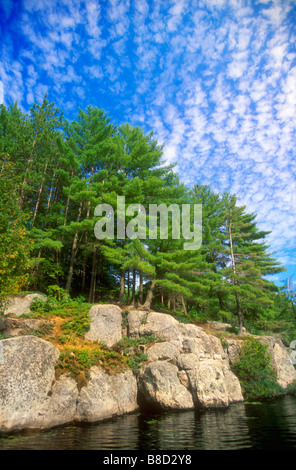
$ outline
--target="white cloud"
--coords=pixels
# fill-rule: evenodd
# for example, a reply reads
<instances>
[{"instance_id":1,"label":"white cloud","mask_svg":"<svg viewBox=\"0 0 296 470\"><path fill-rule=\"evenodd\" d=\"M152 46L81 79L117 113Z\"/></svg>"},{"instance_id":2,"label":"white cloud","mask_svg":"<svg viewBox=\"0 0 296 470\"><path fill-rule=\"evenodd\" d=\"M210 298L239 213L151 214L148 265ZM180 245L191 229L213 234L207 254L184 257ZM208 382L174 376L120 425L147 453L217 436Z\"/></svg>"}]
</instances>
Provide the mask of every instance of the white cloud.
<instances>
[{"instance_id":1,"label":"white cloud","mask_svg":"<svg viewBox=\"0 0 296 470\"><path fill-rule=\"evenodd\" d=\"M99 29L98 24L100 13L100 7L97 3L93 2L86 2L87 22L88 20L87 24L86 29L89 35L95 38L99 37L101 32L100 27Z\"/></svg>"},{"instance_id":2,"label":"white cloud","mask_svg":"<svg viewBox=\"0 0 296 470\"><path fill-rule=\"evenodd\" d=\"M58 94L59 105L65 104L66 109L76 109L67 94L70 86L72 95L81 102L100 99L99 89L112 100L116 96L116 105L109 112L120 110L119 120L143 124L143 128L154 130L158 141L166 143L165 156L170 162L176 161L181 175L190 185L198 182L208 184L216 191L228 190L237 194L250 211L254 211L265 228L274 232L269 238L277 251L285 250L285 246L295 247L296 243L292 236L295 216L295 176L292 170L295 146L296 76L292 0L258 1L255 8L252 3L239 0L203 0L194 3L184 0L163 2L156 0L109 0L105 2L69 0L24 0L24 9L21 14L20 29L31 46L20 51L19 60L13 59L15 52L5 44L1 53L0 74L9 101L17 99L19 103L25 98L30 105L47 88ZM89 96L88 87L96 85L96 93Z\"/></svg>"}]
</instances>

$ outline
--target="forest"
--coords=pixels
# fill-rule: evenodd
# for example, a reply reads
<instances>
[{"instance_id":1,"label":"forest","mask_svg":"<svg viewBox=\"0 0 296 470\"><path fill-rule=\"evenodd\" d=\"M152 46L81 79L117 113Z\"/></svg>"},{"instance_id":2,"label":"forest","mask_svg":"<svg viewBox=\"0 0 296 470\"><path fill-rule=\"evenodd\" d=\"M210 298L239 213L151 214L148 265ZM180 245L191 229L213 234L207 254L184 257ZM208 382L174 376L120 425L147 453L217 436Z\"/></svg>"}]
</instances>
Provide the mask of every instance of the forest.
<instances>
[{"instance_id":1,"label":"forest","mask_svg":"<svg viewBox=\"0 0 296 470\"><path fill-rule=\"evenodd\" d=\"M187 317L197 321L216 320L234 324L240 334L244 327L249 331L274 331L295 332L295 295L286 289L277 286L265 277L286 270L273 256L266 241L268 233L257 228L256 216L239 203L237 196L225 192L217 194L201 182L190 189L181 182L173 165L168 165L163 158L164 147L157 142L152 131L146 135L141 128L125 124L116 126L104 110L90 106L83 110L79 109L75 121L68 121L61 110L45 96L42 103L34 104L26 115L17 105L0 106L0 300L3 306L7 297L24 292L38 292L60 296L66 295L92 303L114 301L121 305L134 305L168 312L180 318ZM116 208L117 196L124 196L127 204L140 204L146 208L151 204L202 204L202 244L198 250L183 250L184 238L174 239L170 223L168 239L154 238L97 239L93 230L100 217L94 215L96 206L103 203Z\"/></svg>"}]
</instances>

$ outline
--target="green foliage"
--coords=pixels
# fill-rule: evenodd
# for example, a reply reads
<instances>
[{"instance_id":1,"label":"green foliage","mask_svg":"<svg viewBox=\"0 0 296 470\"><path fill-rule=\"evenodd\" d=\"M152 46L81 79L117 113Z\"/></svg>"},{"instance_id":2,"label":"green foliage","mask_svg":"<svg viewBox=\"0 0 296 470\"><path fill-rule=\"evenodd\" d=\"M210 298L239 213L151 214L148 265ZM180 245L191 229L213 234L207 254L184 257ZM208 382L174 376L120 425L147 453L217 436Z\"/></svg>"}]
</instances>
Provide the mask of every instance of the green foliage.
<instances>
[{"instance_id":1,"label":"green foliage","mask_svg":"<svg viewBox=\"0 0 296 470\"><path fill-rule=\"evenodd\" d=\"M126 360L118 352L110 350L105 350L99 345L86 346L83 349L73 348L67 350L61 353L57 364L56 365L56 370L58 374L65 373L69 374L76 379L82 371L88 379L91 366L99 365L107 371L122 370L126 367Z\"/></svg>"},{"instance_id":2,"label":"green foliage","mask_svg":"<svg viewBox=\"0 0 296 470\"><path fill-rule=\"evenodd\" d=\"M61 371L59 372L69 372L71 376L76 377L81 371L88 372L90 367L98 363L102 356L102 352L99 348L95 351L82 350L78 350L74 349L74 350L64 352L60 354L59 360L55 368Z\"/></svg>"},{"instance_id":3,"label":"green foliage","mask_svg":"<svg viewBox=\"0 0 296 470\"><path fill-rule=\"evenodd\" d=\"M289 384L286 390L286 393L292 395L296 395L296 381L294 381L290 384Z\"/></svg>"},{"instance_id":4,"label":"green foliage","mask_svg":"<svg viewBox=\"0 0 296 470\"><path fill-rule=\"evenodd\" d=\"M31 310L34 316L42 316L46 315L50 316L73 317L75 320L69 320L67 327L70 330L79 332L84 331L87 326L87 320L88 312L91 306L91 304L85 302L84 297L80 296L75 299L73 299L62 289L57 286L50 286L48 290L49 294L45 300L39 299L38 298L34 299L31 305Z\"/></svg>"},{"instance_id":5,"label":"green foliage","mask_svg":"<svg viewBox=\"0 0 296 470\"><path fill-rule=\"evenodd\" d=\"M15 166L8 155L0 155L0 169L2 166L0 177L0 302L4 300L7 295L18 294L29 285L29 273L33 266L35 261L31 259L32 242L28 230L26 229L27 215L20 210L18 203L16 179L14 173Z\"/></svg>"},{"instance_id":6,"label":"green foliage","mask_svg":"<svg viewBox=\"0 0 296 470\"><path fill-rule=\"evenodd\" d=\"M63 332L68 335L72 336L74 335L83 337L88 330L90 326L90 321L88 313L88 310L84 309L85 310L79 310L75 315L73 319L70 319L63 323L62 328Z\"/></svg>"},{"instance_id":7,"label":"green foliage","mask_svg":"<svg viewBox=\"0 0 296 470\"><path fill-rule=\"evenodd\" d=\"M237 375L241 383L243 395L246 400L263 399L275 397L283 393L282 389L277 382L276 372L273 369L271 363L271 358L267 350L267 345L262 344L260 341L251 337L244 341L240 357L232 367L233 372Z\"/></svg>"},{"instance_id":8,"label":"green foliage","mask_svg":"<svg viewBox=\"0 0 296 470\"><path fill-rule=\"evenodd\" d=\"M226 350L228 349L229 345L228 341L222 336L221 335L220 339L223 349Z\"/></svg>"},{"instance_id":9,"label":"green foliage","mask_svg":"<svg viewBox=\"0 0 296 470\"><path fill-rule=\"evenodd\" d=\"M138 370L142 362L147 360L147 356L144 350L143 345L156 342L160 340L153 335L149 335L141 338L132 338L124 337L114 346L114 350L119 352L127 358L127 363L129 367L136 371Z\"/></svg>"},{"instance_id":10,"label":"green foliage","mask_svg":"<svg viewBox=\"0 0 296 470\"><path fill-rule=\"evenodd\" d=\"M268 233L257 229L255 214L248 214L245 207L239 206L236 195L216 194L207 185L197 185L191 189L182 184L172 165L166 165L163 160L163 146L158 143L152 132L145 134L142 129L125 124L116 126L104 110L89 105L85 110L79 109L76 117L71 123L64 119L61 111L45 97L41 103L33 105L27 114L23 114L15 104L9 107L0 106L0 304L10 295L26 290L48 292L47 302L36 301L33 313L74 317L77 310L77 320L66 326L81 335L87 325L78 313L79 296L83 296L89 304L118 299L121 304L153 303L184 321L205 321L209 319L236 323L245 321L247 328L266 331L277 329L287 343L295 330L295 297L289 281L288 293L280 292L274 284L266 280L265 276L284 270L268 253L265 238ZM160 239L159 214L157 218L158 233L157 240L147 235L146 239L117 239L117 196L125 197L125 204L139 203L146 210L147 233L152 218L149 212L150 204L161 205L202 204L202 247L192 251L183 249L184 239L182 230L180 240L173 238L173 220L171 212L168 218L168 240ZM94 226L101 218L94 215L96 206L101 203L111 204L114 209L115 239L98 240L94 234ZM126 223L134 217L126 215Z\"/></svg>"}]
</instances>

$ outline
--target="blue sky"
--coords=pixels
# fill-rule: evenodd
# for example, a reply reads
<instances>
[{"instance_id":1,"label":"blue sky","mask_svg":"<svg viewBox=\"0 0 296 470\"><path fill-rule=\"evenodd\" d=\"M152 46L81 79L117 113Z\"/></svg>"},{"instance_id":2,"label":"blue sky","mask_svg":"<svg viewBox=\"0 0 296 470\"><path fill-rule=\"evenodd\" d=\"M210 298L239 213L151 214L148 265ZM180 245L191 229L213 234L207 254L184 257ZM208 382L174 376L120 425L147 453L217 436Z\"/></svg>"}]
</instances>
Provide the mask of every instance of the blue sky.
<instances>
[{"instance_id":1,"label":"blue sky","mask_svg":"<svg viewBox=\"0 0 296 470\"><path fill-rule=\"evenodd\" d=\"M287 268L287 272L272 277L276 284L296 272L296 171L295 166L296 128L296 0L259 0L255 1L223 0L91 0L85 2L73 0L0 0L1 49L0 54L0 101L7 105L16 100L25 112L35 102L41 101L47 91L49 101L54 101L69 119L75 118L79 107L83 109L90 104L104 109L117 125L125 122L142 127L146 131L154 130L158 142L165 142L164 157L170 162L176 162L181 179L190 186L197 183L208 184L217 192L228 191L238 196L241 204L247 206L247 212L256 212L259 227L273 232L268 238L270 249Z\"/></svg>"}]
</instances>

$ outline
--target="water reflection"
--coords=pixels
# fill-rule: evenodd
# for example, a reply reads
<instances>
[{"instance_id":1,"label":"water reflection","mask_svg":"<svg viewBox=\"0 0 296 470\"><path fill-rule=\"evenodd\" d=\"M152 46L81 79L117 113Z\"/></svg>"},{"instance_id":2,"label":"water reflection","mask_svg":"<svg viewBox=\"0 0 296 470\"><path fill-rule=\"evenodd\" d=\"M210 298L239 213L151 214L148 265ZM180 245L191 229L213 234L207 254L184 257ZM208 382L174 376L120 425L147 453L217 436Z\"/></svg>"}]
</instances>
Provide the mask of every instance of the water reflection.
<instances>
[{"instance_id":1,"label":"water reflection","mask_svg":"<svg viewBox=\"0 0 296 470\"><path fill-rule=\"evenodd\" d=\"M246 418L246 409L244 405L232 406L229 410L221 411L213 411L202 415L199 425L202 433L200 448L207 450L238 449L242 449L250 447L251 442L249 432L248 422Z\"/></svg>"},{"instance_id":2,"label":"water reflection","mask_svg":"<svg viewBox=\"0 0 296 470\"><path fill-rule=\"evenodd\" d=\"M278 400L262 405L254 407L250 406L247 407L247 414L252 445L252 448L261 449L296 449L296 397L285 397L287 398Z\"/></svg>"},{"instance_id":3,"label":"water reflection","mask_svg":"<svg viewBox=\"0 0 296 470\"><path fill-rule=\"evenodd\" d=\"M245 404L234 405L225 410L211 410L200 412L188 411L157 414L149 415L140 413L121 417L94 425L74 426L68 426L46 431L28 431L0 436L0 449L20 450L24 449L43 450L190 450L259 449L296 449L296 397L286 397L285 398L259 405Z\"/></svg>"}]
</instances>

